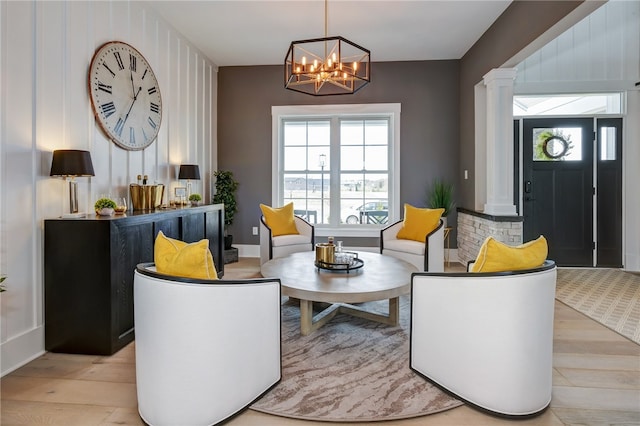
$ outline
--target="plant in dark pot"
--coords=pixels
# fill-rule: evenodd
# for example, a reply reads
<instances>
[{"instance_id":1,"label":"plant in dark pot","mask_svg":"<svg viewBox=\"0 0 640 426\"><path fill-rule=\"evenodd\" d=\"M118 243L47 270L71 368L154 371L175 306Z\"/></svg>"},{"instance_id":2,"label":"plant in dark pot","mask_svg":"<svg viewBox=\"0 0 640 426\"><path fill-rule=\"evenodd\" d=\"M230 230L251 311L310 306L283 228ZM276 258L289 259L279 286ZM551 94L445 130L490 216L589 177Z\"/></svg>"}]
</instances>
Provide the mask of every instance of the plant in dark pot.
<instances>
[{"instance_id":1,"label":"plant in dark pot","mask_svg":"<svg viewBox=\"0 0 640 426\"><path fill-rule=\"evenodd\" d=\"M236 192L239 183L234 179L232 171L219 170L213 173L216 179L215 185L216 191L213 197L213 204L224 204L224 225L225 223L224 234L225 232L224 241L225 250L230 249L233 242L233 236L228 234L228 228L233 222L236 211L237 213Z\"/></svg>"},{"instance_id":2,"label":"plant in dark pot","mask_svg":"<svg viewBox=\"0 0 640 426\"><path fill-rule=\"evenodd\" d=\"M447 216L455 207L455 202L453 199L453 191L454 189L453 184L447 183L437 178L433 183L432 187L428 196L428 204L430 208L443 208L444 210L442 217L445 228L447 225Z\"/></svg>"}]
</instances>

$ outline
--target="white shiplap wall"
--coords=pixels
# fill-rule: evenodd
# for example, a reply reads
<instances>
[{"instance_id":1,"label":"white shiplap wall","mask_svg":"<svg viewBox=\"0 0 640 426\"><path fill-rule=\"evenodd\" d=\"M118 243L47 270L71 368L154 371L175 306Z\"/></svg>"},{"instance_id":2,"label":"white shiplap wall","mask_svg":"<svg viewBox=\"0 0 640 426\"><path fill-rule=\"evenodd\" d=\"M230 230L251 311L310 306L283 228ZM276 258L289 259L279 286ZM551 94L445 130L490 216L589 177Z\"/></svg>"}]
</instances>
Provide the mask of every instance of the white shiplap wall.
<instances>
[{"instance_id":1,"label":"white shiplap wall","mask_svg":"<svg viewBox=\"0 0 640 426\"><path fill-rule=\"evenodd\" d=\"M634 88L634 84L640 80L640 0L611 0L550 42L516 66L518 71L514 88L515 94L558 93L575 93L630 90Z\"/></svg>"},{"instance_id":2,"label":"white shiplap wall","mask_svg":"<svg viewBox=\"0 0 640 426\"><path fill-rule=\"evenodd\" d=\"M200 164L202 180L194 183L193 191L202 193L206 201L210 201L210 176L216 165L217 67L142 2L67 1L9 2L2 1L0 6L0 274L9 276L6 283L9 290L0 296L0 362L3 375L42 353L44 349L43 314L43 220L68 211L68 185L62 179L48 177L54 149L82 149L91 151L96 177L79 179L80 211L91 212L93 203L102 194L110 194L114 197L128 195L128 183L135 182L137 174L148 174L150 179L166 185L168 194L177 184L177 170L180 163ZM132 44L145 56L157 74L163 98L163 117L158 140L145 150L133 152L120 149L106 138L94 121L87 90L87 72L93 54L100 45L111 40L120 40ZM73 256L73 248L68 246L69 256Z\"/></svg>"}]
</instances>

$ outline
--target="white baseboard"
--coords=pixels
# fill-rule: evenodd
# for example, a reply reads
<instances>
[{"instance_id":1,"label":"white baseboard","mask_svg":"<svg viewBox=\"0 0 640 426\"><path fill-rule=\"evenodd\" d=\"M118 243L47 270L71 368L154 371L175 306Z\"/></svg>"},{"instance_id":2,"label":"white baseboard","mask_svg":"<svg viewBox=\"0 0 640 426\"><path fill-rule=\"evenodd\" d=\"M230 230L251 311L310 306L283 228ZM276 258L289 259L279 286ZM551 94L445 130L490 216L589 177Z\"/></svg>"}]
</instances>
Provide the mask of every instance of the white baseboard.
<instances>
[{"instance_id":1,"label":"white baseboard","mask_svg":"<svg viewBox=\"0 0 640 426\"><path fill-rule=\"evenodd\" d=\"M44 326L40 326L21 335L14 337L0 345L0 360L1 376L8 374L40 356L45 353L44 346Z\"/></svg>"},{"instance_id":2,"label":"white baseboard","mask_svg":"<svg viewBox=\"0 0 640 426\"><path fill-rule=\"evenodd\" d=\"M238 257L256 258L260 258L260 245L249 245L237 244L232 247L238 248Z\"/></svg>"},{"instance_id":3,"label":"white baseboard","mask_svg":"<svg viewBox=\"0 0 640 426\"><path fill-rule=\"evenodd\" d=\"M449 262L459 262L458 253L458 249L450 249L449 252ZM447 250L445 247L445 262L447 258Z\"/></svg>"},{"instance_id":4,"label":"white baseboard","mask_svg":"<svg viewBox=\"0 0 640 426\"><path fill-rule=\"evenodd\" d=\"M625 256L624 266L623 269L627 271L633 272L637 272L640 271L640 256L634 255L631 253L627 253Z\"/></svg>"},{"instance_id":5,"label":"white baseboard","mask_svg":"<svg viewBox=\"0 0 640 426\"><path fill-rule=\"evenodd\" d=\"M239 244L232 246L238 249L238 256L241 257L255 258L260 257L260 245L247 245ZM379 252L379 247L346 247L346 249L356 251ZM458 262L458 249L450 249L449 254L449 262ZM445 256L447 256L446 248L445 250Z\"/></svg>"}]
</instances>

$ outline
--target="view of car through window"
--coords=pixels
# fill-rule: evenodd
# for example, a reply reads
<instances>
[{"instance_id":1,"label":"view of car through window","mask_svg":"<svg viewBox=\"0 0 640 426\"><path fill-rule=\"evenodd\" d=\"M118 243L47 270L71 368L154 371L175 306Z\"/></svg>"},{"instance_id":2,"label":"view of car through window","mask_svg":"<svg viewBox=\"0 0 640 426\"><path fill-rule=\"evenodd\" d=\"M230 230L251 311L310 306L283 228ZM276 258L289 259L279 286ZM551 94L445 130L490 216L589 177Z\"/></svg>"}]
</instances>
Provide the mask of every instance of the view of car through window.
<instances>
[{"instance_id":1,"label":"view of car through window","mask_svg":"<svg viewBox=\"0 0 640 426\"><path fill-rule=\"evenodd\" d=\"M353 208L345 209L342 214L342 222L348 224L384 224L388 223L388 201L376 201L374 202L368 202L357 207Z\"/></svg>"}]
</instances>

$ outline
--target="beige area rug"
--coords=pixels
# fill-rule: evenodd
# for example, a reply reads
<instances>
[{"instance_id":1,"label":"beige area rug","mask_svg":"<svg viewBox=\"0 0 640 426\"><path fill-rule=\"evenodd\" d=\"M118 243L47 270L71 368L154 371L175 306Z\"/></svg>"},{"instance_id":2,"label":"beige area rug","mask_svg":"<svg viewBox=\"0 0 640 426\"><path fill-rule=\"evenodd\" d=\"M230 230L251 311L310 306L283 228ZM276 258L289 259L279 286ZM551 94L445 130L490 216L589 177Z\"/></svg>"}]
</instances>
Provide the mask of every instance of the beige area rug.
<instances>
[{"instance_id":1,"label":"beige area rug","mask_svg":"<svg viewBox=\"0 0 640 426\"><path fill-rule=\"evenodd\" d=\"M427 415L460 406L461 402L451 397L418 376L409 367L409 296L404 296L401 300L401 325L393 327L341 314L315 332L307 336L301 336L299 330L299 309L297 303L285 302L282 309L282 359L283 369L281 382L262 398L250 407L254 410L276 415L306 420L346 422L367 422L409 418ZM361 304L386 313L387 301Z\"/></svg>"},{"instance_id":2,"label":"beige area rug","mask_svg":"<svg viewBox=\"0 0 640 426\"><path fill-rule=\"evenodd\" d=\"M558 272L556 296L557 299L611 329L635 342L640 344L640 276L616 269L569 269L559 268Z\"/></svg>"}]
</instances>

